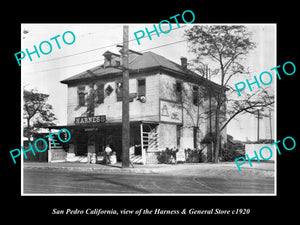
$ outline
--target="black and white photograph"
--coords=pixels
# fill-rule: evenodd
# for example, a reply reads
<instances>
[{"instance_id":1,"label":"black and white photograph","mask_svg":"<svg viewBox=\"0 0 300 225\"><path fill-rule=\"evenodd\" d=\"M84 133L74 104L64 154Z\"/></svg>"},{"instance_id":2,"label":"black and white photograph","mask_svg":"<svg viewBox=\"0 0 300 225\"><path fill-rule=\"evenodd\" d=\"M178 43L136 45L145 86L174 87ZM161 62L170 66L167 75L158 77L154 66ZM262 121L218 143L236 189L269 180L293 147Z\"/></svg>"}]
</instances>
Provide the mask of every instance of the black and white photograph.
<instances>
[{"instance_id":1,"label":"black and white photograph","mask_svg":"<svg viewBox=\"0 0 300 225\"><path fill-rule=\"evenodd\" d=\"M187 10L184 17L178 17L178 22L164 20L159 23L114 24L110 23L85 23L77 24L21 23L21 50L16 56L16 66L21 63L22 129L22 150L11 152L12 163L20 157L21 169L21 192L23 196L66 195L75 195L178 196L190 195L207 196L243 196L247 195L276 196L276 166L277 162L276 147L276 89L277 76L276 45L277 27L275 23L223 23L209 24L193 23L193 11ZM286 62L283 67L285 74L292 74L296 66L291 62ZM286 148L291 148L294 139L286 140Z\"/></svg>"}]
</instances>

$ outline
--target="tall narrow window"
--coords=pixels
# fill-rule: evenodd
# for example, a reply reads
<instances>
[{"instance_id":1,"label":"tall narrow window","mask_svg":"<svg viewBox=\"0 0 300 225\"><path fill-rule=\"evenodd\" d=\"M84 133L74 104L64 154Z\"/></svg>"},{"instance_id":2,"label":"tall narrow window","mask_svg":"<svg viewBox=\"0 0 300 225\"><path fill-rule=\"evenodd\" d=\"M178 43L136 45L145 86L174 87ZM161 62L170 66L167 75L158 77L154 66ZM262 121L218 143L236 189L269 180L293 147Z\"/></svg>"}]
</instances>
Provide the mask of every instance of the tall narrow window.
<instances>
[{"instance_id":1,"label":"tall narrow window","mask_svg":"<svg viewBox=\"0 0 300 225\"><path fill-rule=\"evenodd\" d=\"M77 105L81 106L85 106L85 94L81 92L79 94L78 92L79 104Z\"/></svg>"},{"instance_id":2,"label":"tall narrow window","mask_svg":"<svg viewBox=\"0 0 300 225\"><path fill-rule=\"evenodd\" d=\"M79 107L84 106L85 106L85 86L78 86L77 90L78 96L78 105Z\"/></svg>"},{"instance_id":3,"label":"tall narrow window","mask_svg":"<svg viewBox=\"0 0 300 225\"><path fill-rule=\"evenodd\" d=\"M97 86L97 99L96 103L100 104L104 102L104 83L98 83Z\"/></svg>"},{"instance_id":4,"label":"tall narrow window","mask_svg":"<svg viewBox=\"0 0 300 225\"><path fill-rule=\"evenodd\" d=\"M175 90L177 98L177 101L181 102L182 100L182 82L178 81L176 81Z\"/></svg>"},{"instance_id":5,"label":"tall narrow window","mask_svg":"<svg viewBox=\"0 0 300 225\"><path fill-rule=\"evenodd\" d=\"M199 90L198 86L193 86L193 104L197 106L199 103Z\"/></svg>"},{"instance_id":6,"label":"tall narrow window","mask_svg":"<svg viewBox=\"0 0 300 225\"><path fill-rule=\"evenodd\" d=\"M139 79L141 80L137 80L137 83L138 87L137 92L138 98L142 96L145 96L146 94L146 79Z\"/></svg>"}]
</instances>

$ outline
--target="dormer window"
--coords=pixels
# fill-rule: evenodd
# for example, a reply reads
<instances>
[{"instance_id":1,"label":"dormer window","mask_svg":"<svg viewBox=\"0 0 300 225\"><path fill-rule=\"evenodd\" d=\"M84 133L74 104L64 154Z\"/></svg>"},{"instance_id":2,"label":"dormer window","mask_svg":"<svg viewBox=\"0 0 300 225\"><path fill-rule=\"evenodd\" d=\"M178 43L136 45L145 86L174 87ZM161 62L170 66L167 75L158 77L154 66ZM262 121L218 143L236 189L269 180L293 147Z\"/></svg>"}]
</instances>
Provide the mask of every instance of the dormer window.
<instances>
[{"instance_id":1,"label":"dormer window","mask_svg":"<svg viewBox=\"0 0 300 225\"><path fill-rule=\"evenodd\" d=\"M121 64L119 60L116 60L115 63L116 66L120 66L120 64Z\"/></svg>"},{"instance_id":2,"label":"dormer window","mask_svg":"<svg viewBox=\"0 0 300 225\"><path fill-rule=\"evenodd\" d=\"M113 53L109 51L106 51L103 55L105 59L104 64L104 69L105 67L116 66L120 66L120 55L118 54Z\"/></svg>"}]
</instances>

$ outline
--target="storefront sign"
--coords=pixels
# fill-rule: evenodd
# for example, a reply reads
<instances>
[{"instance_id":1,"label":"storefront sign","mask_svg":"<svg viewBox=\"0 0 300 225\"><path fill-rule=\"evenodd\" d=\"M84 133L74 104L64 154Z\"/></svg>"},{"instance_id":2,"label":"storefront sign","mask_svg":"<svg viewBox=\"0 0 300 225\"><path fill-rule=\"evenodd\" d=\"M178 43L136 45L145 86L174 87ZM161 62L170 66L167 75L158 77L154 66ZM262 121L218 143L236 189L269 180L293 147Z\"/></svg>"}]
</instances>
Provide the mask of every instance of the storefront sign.
<instances>
[{"instance_id":1,"label":"storefront sign","mask_svg":"<svg viewBox=\"0 0 300 225\"><path fill-rule=\"evenodd\" d=\"M102 123L106 122L106 116L104 115L99 115L101 116L84 117L76 117L75 120L75 124L78 125L86 125L93 124Z\"/></svg>"},{"instance_id":2,"label":"storefront sign","mask_svg":"<svg viewBox=\"0 0 300 225\"><path fill-rule=\"evenodd\" d=\"M160 100L160 121L164 122L181 123L182 123L182 107L180 103L170 102L171 101Z\"/></svg>"}]
</instances>

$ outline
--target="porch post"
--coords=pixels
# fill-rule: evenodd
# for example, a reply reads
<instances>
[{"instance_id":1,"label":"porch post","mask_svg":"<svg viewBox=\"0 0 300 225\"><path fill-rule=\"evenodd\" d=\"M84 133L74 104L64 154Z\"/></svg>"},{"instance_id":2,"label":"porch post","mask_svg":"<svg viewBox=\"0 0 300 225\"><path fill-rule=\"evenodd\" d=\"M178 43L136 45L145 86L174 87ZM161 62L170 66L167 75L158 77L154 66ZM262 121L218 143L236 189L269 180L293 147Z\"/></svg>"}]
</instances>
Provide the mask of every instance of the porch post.
<instances>
[{"instance_id":1,"label":"porch post","mask_svg":"<svg viewBox=\"0 0 300 225\"><path fill-rule=\"evenodd\" d=\"M140 134L141 144L140 142L141 146L142 162L143 165L147 164L146 163L146 152L144 148L143 141L143 124L141 121L140 126Z\"/></svg>"}]
</instances>

